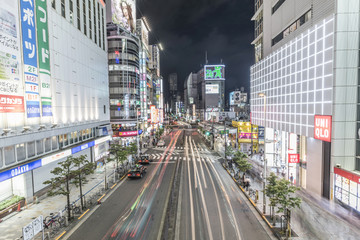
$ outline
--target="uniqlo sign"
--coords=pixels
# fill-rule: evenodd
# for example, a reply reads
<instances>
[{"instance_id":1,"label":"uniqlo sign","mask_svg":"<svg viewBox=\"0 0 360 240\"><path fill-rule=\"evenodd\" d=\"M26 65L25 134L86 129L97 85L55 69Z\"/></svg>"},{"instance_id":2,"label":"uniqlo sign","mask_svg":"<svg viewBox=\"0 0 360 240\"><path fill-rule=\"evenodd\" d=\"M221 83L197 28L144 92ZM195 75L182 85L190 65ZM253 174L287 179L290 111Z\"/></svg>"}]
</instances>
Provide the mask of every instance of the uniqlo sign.
<instances>
[{"instance_id":1,"label":"uniqlo sign","mask_svg":"<svg viewBox=\"0 0 360 240\"><path fill-rule=\"evenodd\" d=\"M300 154L288 154L288 162L291 163L298 163L300 162L299 155Z\"/></svg>"},{"instance_id":2,"label":"uniqlo sign","mask_svg":"<svg viewBox=\"0 0 360 240\"><path fill-rule=\"evenodd\" d=\"M314 120L314 138L317 139L324 141L331 142L331 134L332 116L320 115L315 115Z\"/></svg>"}]
</instances>

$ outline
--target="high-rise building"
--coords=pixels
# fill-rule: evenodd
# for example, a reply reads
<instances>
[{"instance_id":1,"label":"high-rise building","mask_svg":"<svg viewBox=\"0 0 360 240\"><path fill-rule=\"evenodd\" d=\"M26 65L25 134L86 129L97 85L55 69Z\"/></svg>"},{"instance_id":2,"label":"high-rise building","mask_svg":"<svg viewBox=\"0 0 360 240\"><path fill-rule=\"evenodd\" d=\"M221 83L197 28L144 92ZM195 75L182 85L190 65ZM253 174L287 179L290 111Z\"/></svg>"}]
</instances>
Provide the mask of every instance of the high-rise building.
<instances>
[{"instance_id":1,"label":"high-rise building","mask_svg":"<svg viewBox=\"0 0 360 240\"><path fill-rule=\"evenodd\" d=\"M0 44L1 60L10 63L2 66L0 77L0 185L0 201L14 195L24 196L31 203L34 195L38 195L45 186L43 182L54 176L49 172L54 169L59 161L63 161L69 156L86 155L88 160L94 162L102 158L107 151L110 131L109 116L108 69L107 63L105 21L105 2L96 0L84 1L31 1L22 0L18 1L4 1L0 7L3 17L3 26L10 26L1 28L1 35L9 39L10 45Z\"/></svg>"},{"instance_id":2,"label":"high-rise building","mask_svg":"<svg viewBox=\"0 0 360 240\"><path fill-rule=\"evenodd\" d=\"M251 68L250 91L252 122L266 127L266 155L270 167L278 172L284 173L288 179L293 179L293 183L307 190L349 206L360 212L360 173L360 144L359 123L360 119L359 76L359 23L358 19L360 1L310 0L299 1L293 0L267 1L255 0L255 38L253 42L257 61ZM266 110L266 115L264 115L264 105Z\"/></svg>"},{"instance_id":3,"label":"high-rise building","mask_svg":"<svg viewBox=\"0 0 360 240\"><path fill-rule=\"evenodd\" d=\"M176 113L176 100L178 88L178 77L177 73L171 73L168 78L169 89L170 97L170 112Z\"/></svg>"}]
</instances>

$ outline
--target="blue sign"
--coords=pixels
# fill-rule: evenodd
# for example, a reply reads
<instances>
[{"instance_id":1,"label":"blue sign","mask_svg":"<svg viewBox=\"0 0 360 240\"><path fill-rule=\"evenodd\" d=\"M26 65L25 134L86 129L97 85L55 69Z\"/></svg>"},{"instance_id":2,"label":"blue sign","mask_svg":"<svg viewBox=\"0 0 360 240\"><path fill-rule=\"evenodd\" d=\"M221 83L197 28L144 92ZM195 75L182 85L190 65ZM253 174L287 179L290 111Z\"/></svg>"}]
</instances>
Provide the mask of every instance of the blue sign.
<instances>
[{"instance_id":1,"label":"blue sign","mask_svg":"<svg viewBox=\"0 0 360 240\"><path fill-rule=\"evenodd\" d=\"M29 65L35 67L37 67L37 56L36 41L35 18L34 5L34 1L24 0L20 0L21 21L22 33L23 53L24 64ZM25 68L25 72L29 70Z\"/></svg>"},{"instance_id":2,"label":"blue sign","mask_svg":"<svg viewBox=\"0 0 360 240\"><path fill-rule=\"evenodd\" d=\"M103 131L103 135L108 135L108 132L107 127L103 127L102 129Z\"/></svg>"},{"instance_id":3,"label":"blue sign","mask_svg":"<svg viewBox=\"0 0 360 240\"><path fill-rule=\"evenodd\" d=\"M35 117L40 117L40 103L36 101L27 101L26 107L27 115L28 118Z\"/></svg>"},{"instance_id":4,"label":"blue sign","mask_svg":"<svg viewBox=\"0 0 360 240\"><path fill-rule=\"evenodd\" d=\"M34 1L30 0L20 0L21 23L22 35L22 42L23 54L24 66L25 88L25 96L27 108L27 118L40 117L40 110L38 76L37 53L35 19L35 11Z\"/></svg>"},{"instance_id":5,"label":"blue sign","mask_svg":"<svg viewBox=\"0 0 360 240\"><path fill-rule=\"evenodd\" d=\"M82 151L95 145L95 141L91 141L91 142L84 144L81 145L76 147L72 148L72 154L74 154L78 152Z\"/></svg>"},{"instance_id":6,"label":"blue sign","mask_svg":"<svg viewBox=\"0 0 360 240\"><path fill-rule=\"evenodd\" d=\"M50 103L50 105L46 104L45 105L43 101L42 110L42 116L52 116L52 107Z\"/></svg>"},{"instance_id":7,"label":"blue sign","mask_svg":"<svg viewBox=\"0 0 360 240\"><path fill-rule=\"evenodd\" d=\"M141 129L139 130L138 131L138 135L141 135L143 132L143 130Z\"/></svg>"},{"instance_id":8,"label":"blue sign","mask_svg":"<svg viewBox=\"0 0 360 240\"><path fill-rule=\"evenodd\" d=\"M34 169L38 168L42 166L41 161L41 159L31 162L27 164L22 165L0 173L0 182L4 181L22 174L30 171Z\"/></svg>"}]
</instances>

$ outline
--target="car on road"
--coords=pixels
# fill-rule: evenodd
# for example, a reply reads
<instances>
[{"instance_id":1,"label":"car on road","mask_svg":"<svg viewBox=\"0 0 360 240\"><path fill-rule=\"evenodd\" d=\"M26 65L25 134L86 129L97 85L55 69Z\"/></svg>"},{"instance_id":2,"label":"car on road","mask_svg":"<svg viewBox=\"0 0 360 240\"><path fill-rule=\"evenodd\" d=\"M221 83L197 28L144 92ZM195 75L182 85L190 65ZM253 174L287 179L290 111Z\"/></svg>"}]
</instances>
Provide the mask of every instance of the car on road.
<instances>
[{"instance_id":1,"label":"car on road","mask_svg":"<svg viewBox=\"0 0 360 240\"><path fill-rule=\"evenodd\" d=\"M161 139L160 141L159 139L159 142L157 144L158 147L162 147L165 146L165 141Z\"/></svg>"},{"instance_id":2,"label":"car on road","mask_svg":"<svg viewBox=\"0 0 360 240\"><path fill-rule=\"evenodd\" d=\"M143 155L141 155L138 160L138 164L149 164L151 160L150 159L149 155L145 154Z\"/></svg>"},{"instance_id":3,"label":"car on road","mask_svg":"<svg viewBox=\"0 0 360 240\"><path fill-rule=\"evenodd\" d=\"M128 172L128 178L142 178L146 172L146 170L147 168L142 165L136 164L136 166Z\"/></svg>"}]
</instances>

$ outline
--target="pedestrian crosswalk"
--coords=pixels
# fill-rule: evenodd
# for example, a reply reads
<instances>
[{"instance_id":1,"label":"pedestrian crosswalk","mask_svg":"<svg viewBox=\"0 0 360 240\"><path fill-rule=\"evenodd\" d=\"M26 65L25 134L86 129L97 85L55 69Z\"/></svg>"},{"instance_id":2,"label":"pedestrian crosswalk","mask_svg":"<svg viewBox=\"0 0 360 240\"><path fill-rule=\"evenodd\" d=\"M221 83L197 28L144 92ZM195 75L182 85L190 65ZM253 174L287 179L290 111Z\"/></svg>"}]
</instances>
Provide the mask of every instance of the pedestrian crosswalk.
<instances>
[{"instance_id":1,"label":"pedestrian crosswalk","mask_svg":"<svg viewBox=\"0 0 360 240\"><path fill-rule=\"evenodd\" d=\"M187 161L187 160L191 161L193 160L198 162L202 161L204 162L208 161L215 162L215 160L207 157L199 157L201 158L195 157L196 158L191 157L181 156L170 156L169 159L169 161L179 161L177 160L183 161ZM150 159L154 161L157 161L161 159L162 155L163 154L150 154ZM165 160L169 157L166 155L163 160Z\"/></svg>"},{"instance_id":2,"label":"pedestrian crosswalk","mask_svg":"<svg viewBox=\"0 0 360 240\"><path fill-rule=\"evenodd\" d=\"M205 148L197 147L195 148L193 148L195 152L197 150L203 152L207 150ZM173 149L178 150L185 150L185 148L183 147L176 147ZM166 146L163 146L159 147L154 148L156 149L164 149L168 147Z\"/></svg>"}]
</instances>

